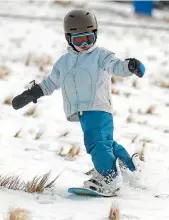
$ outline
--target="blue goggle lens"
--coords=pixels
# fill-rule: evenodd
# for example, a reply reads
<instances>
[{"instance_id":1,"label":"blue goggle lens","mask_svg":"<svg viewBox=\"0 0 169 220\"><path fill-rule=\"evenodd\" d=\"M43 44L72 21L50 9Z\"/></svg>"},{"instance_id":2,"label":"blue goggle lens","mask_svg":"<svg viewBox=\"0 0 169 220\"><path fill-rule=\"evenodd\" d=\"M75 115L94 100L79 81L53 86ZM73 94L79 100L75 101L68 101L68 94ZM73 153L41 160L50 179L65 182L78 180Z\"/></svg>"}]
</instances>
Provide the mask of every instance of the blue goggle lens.
<instances>
[{"instance_id":1,"label":"blue goggle lens","mask_svg":"<svg viewBox=\"0 0 169 220\"><path fill-rule=\"evenodd\" d=\"M79 34L75 34L71 36L71 43L75 46L81 47L86 46L91 46L95 41L95 34L93 32L89 32L87 33Z\"/></svg>"}]
</instances>

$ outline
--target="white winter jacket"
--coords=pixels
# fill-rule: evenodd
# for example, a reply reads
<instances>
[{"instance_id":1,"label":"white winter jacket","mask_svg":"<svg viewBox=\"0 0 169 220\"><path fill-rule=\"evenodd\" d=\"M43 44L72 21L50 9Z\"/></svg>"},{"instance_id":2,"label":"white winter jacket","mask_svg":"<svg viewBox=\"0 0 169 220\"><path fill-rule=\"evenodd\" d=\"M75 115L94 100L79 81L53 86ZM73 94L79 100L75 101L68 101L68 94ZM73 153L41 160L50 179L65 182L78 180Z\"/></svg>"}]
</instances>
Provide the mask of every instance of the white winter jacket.
<instances>
[{"instance_id":1,"label":"white winter jacket","mask_svg":"<svg viewBox=\"0 0 169 220\"><path fill-rule=\"evenodd\" d=\"M44 95L51 95L54 90L61 88L63 97L64 109L66 116L69 121L78 121L78 112L85 111L94 111L92 110L105 111L110 113L112 112L111 93L111 79L112 75L123 76L123 77L133 75L128 69L128 61L123 61L115 57L113 52L103 48L98 47L94 45L93 47L86 51L78 53L71 48L68 49L68 53L64 55L54 64L53 69L51 73L46 80L43 81L40 85L43 91Z\"/></svg>"}]
</instances>

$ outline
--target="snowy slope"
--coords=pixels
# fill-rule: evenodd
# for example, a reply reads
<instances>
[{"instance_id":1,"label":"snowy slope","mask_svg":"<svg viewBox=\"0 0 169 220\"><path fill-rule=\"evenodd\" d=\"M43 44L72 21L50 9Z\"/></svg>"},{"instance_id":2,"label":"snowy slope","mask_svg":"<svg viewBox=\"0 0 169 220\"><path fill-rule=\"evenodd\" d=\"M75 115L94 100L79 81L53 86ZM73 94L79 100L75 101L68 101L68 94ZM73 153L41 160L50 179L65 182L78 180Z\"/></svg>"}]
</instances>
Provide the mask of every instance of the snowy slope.
<instances>
[{"instance_id":1,"label":"snowy slope","mask_svg":"<svg viewBox=\"0 0 169 220\"><path fill-rule=\"evenodd\" d=\"M148 141L145 148L145 156L147 161L143 173L143 177L150 190L145 193L126 186L119 192L119 196L113 199L79 197L68 195L67 188L71 186L80 186L87 177L83 173L93 167L89 155L85 153L82 134L79 124L67 122L63 112L62 104L61 91L56 91L52 96L41 98L36 106L36 110L33 116L24 116L34 105L33 103L18 111L13 110L11 106L3 103L7 98L15 96L27 88L29 82L34 79L39 82L50 73L53 64L66 50L67 45L63 35L62 18L73 6L69 5L65 6L50 3L50 1L41 5L37 2L32 4L7 2L1 2L1 13L24 14L38 16L58 17L57 22L50 22L1 18L0 23L0 71L7 70L8 74L0 80L0 145L1 149L0 160L0 174L13 174L18 175L26 181L31 179L35 176L51 171L51 179L62 172L55 184L55 188L41 195L24 193L5 189L1 189L0 194L1 198L0 219L3 219L6 212L11 206L25 208L29 210L32 219L40 220L44 219L75 220L83 219L104 220L108 219L108 215L112 200L118 202L122 215L122 219L139 219L143 220L160 219L169 219L168 207L169 203L168 199L162 198L155 198L154 194L158 193L169 194L169 164L168 160L169 154L169 147L168 143L169 137L169 87L169 50L168 46L169 38L168 32L151 30L120 28L105 24L110 20L119 21L124 23L131 22L132 18L113 13L108 9L112 8L117 12L121 11L118 3L105 3L102 15L99 9L103 7L103 3L93 2L86 7L92 7L101 24L99 31L98 44L115 52L117 57L124 59L130 57L135 57L141 60L146 66L146 74L143 79L139 79L135 76L122 79L112 85L114 93L112 97L114 107L115 139L125 146L131 154L136 151L141 149L144 141ZM61 146L68 148L74 144L81 147L80 155L72 161L68 161L57 155L57 151ZM149 25L160 24L158 20L143 20ZM38 132L43 132L40 140L34 140ZM127 5L123 13L131 12L131 8ZM21 129L18 139L13 137ZM153 106L151 115L146 111ZM68 132L68 136L63 136L64 132ZM160 25L165 25L161 20Z\"/></svg>"}]
</instances>

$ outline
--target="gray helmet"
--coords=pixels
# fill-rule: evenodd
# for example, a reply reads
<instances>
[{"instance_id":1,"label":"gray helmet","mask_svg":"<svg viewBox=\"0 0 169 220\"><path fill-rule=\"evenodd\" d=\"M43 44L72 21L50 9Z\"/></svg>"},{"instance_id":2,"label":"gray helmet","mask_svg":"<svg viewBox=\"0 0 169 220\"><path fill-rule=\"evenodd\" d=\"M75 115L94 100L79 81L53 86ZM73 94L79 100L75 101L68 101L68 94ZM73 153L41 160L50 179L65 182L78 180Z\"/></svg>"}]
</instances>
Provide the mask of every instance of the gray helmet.
<instances>
[{"instance_id":1,"label":"gray helmet","mask_svg":"<svg viewBox=\"0 0 169 220\"><path fill-rule=\"evenodd\" d=\"M92 31L97 30L98 26L96 18L94 14L87 10L81 9L76 9L71 11L65 16L64 21L64 30L65 34L74 34L79 33L88 32Z\"/></svg>"}]
</instances>

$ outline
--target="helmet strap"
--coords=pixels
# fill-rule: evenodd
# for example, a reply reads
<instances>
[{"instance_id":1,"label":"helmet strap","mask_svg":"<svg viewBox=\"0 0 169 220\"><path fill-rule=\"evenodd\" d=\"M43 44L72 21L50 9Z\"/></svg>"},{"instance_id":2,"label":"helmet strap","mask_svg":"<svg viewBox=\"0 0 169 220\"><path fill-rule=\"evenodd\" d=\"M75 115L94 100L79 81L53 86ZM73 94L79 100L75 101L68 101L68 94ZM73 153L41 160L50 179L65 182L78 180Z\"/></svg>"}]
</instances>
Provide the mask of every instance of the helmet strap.
<instances>
[{"instance_id":1,"label":"helmet strap","mask_svg":"<svg viewBox=\"0 0 169 220\"><path fill-rule=\"evenodd\" d=\"M64 35L66 36L65 37L69 45L77 52L80 52L77 50L76 49L72 43L71 42L71 35L72 34L68 33Z\"/></svg>"}]
</instances>

